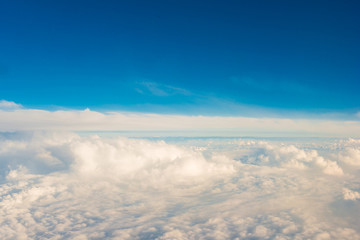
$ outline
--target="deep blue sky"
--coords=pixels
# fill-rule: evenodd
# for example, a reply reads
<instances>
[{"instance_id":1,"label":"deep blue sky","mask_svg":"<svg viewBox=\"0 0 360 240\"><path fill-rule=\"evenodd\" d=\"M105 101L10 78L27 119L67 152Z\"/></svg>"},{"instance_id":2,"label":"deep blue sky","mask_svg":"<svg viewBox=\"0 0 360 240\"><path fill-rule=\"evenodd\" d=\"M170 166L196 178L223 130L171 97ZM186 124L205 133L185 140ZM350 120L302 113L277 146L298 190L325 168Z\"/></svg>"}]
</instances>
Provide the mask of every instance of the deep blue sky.
<instances>
[{"instance_id":1,"label":"deep blue sky","mask_svg":"<svg viewBox=\"0 0 360 240\"><path fill-rule=\"evenodd\" d=\"M178 112L205 114L209 113L242 115L241 110L226 109L226 104L216 104L222 101L285 111L326 112L358 111L360 106L359 90L360 86L360 2L356 1L211 1L166 0L162 1L74 1L21 1L0 1L0 99L18 102L26 106L51 106L103 108L119 110Z\"/></svg>"}]
</instances>

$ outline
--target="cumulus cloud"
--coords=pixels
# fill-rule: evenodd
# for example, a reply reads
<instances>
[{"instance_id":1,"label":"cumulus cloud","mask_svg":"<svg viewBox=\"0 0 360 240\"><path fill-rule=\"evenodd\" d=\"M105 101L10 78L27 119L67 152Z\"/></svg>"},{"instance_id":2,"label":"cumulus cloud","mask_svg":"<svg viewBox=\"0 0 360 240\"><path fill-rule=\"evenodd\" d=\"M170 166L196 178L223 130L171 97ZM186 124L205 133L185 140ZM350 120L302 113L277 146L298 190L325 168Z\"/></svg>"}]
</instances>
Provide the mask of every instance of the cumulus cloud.
<instances>
[{"instance_id":1,"label":"cumulus cloud","mask_svg":"<svg viewBox=\"0 0 360 240\"><path fill-rule=\"evenodd\" d=\"M0 133L0 234L3 239L229 239L360 239L360 228L352 223L357 219L357 211L350 211L345 217L337 212L356 205L347 206L348 200L357 200L359 193L353 190L360 185L359 178L341 167L335 151L345 151L348 141L306 143L281 141L263 141L255 139L180 139L168 141L160 140L132 139L120 137L79 136L73 133L44 132ZM338 203L336 211L331 207ZM341 150L333 149L334 144ZM321 153L329 153L326 157Z\"/></svg>"},{"instance_id":2,"label":"cumulus cloud","mask_svg":"<svg viewBox=\"0 0 360 240\"><path fill-rule=\"evenodd\" d=\"M360 199L360 193L355 191L353 191L347 188L344 188L343 191L343 195L345 200L350 200L354 201Z\"/></svg>"},{"instance_id":3,"label":"cumulus cloud","mask_svg":"<svg viewBox=\"0 0 360 240\"><path fill-rule=\"evenodd\" d=\"M349 140L343 141L341 151L339 151L338 156L339 160L349 166L353 168L359 168L360 166L360 140L358 139L354 139L350 138Z\"/></svg>"},{"instance_id":4,"label":"cumulus cloud","mask_svg":"<svg viewBox=\"0 0 360 240\"><path fill-rule=\"evenodd\" d=\"M246 156L246 161L256 162L261 165L278 165L289 168L304 169L312 169L316 167L320 168L326 174L339 176L343 174L343 170L338 166L337 162L326 159L318 154L317 150L305 150L297 148L293 145L289 145L283 146L272 145L266 142L260 142L258 147L262 149L263 153L259 155L251 156Z\"/></svg>"}]
</instances>

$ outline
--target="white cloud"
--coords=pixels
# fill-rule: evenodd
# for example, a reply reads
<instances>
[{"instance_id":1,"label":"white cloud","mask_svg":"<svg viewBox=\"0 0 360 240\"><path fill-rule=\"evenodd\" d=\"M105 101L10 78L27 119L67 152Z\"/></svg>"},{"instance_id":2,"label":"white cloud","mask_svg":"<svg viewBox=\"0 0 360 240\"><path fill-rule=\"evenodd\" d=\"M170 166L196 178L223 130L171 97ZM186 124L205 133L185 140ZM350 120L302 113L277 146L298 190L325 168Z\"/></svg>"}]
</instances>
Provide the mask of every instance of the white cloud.
<instances>
[{"instance_id":1,"label":"white cloud","mask_svg":"<svg viewBox=\"0 0 360 240\"><path fill-rule=\"evenodd\" d=\"M14 102L10 101L2 100L0 100L0 110L12 110L21 108L23 106L20 104L18 104Z\"/></svg>"},{"instance_id":2,"label":"white cloud","mask_svg":"<svg viewBox=\"0 0 360 240\"><path fill-rule=\"evenodd\" d=\"M360 167L360 149L358 148L349 147L345 149L346 150L342 152L339 157L341 161L346 162L344 163L348 164L352 166L355 166Z\"/></svg>"},{"instance_id":3,"label":"white cloud","mask_svg":"<svg viewBox=\"0 0 360 240\"><path fill-rule=\"evenodd\" d=\"M73 133L36 132L32 133L0 133L0 224L0 236L5 239L193 239L360 239L360 227L353 224L358 218L357 211L349 211L339 215L332 208L333 204L340 202L343 209L359 206L355 200L350 207L346 199L357 200L359 193L352 190L360 185L358 174L344 170L342 175L334 174L338 172L337 154L332 158L321 154L346 151L349 141L325 142L284 142L237 139L189 139L170 144L160 140L154 141L116 137L104 138L93 136L82 137ZM297 167L301 162L305 167ZM339 149L332 149L335 144Z\"/></svg>"},{"instance_id":4,"label":"white cloud","mask_svg":"<svg viewBox=\"0 0 360 240\"><path fill-rule=\"evenodd\" d=\"M355 191L353 191L347 188L344 188L343 191L344 200L350 200L354 201L360 199L360 193Z\"/></svg>"},{"instance_id":5,"label":"white cloud","mask_svg":"<svg viewBox=\"0 0 360 240\"><path fill-rule=\"evenodd\" d=\"M348 170L355 171L359 170L360 166L360 139L355 139L351 138L346 140L342 140L340 145L336 145L333 147L337 150L338 150L336 154L339 162L341 162Z\"/></svg>"},{"instance_id":6,"label":"white cloud","mask_svg":"<svg viewBox=\"0 0 360 240\"><path fill-rule=\"evenodd\" d=\"M0 131L17 131L50 130L85 131L172 131L176 134L186 135L215 136L237 136L241 135L254 136L343 136L359 137L360 129L360 121L339 121L325 120L303 119L269 118L233 117L209 116L197 116L154 114L150 114L126 112L112 112L104 113L93 111L87 109L83 111L72 110L64 111L51 111L32 109L15 109L11 111L5 111L0 109Z\"/></svg>"},{"instance_id":7,"label":"white cloud","mask_svg":"<svg viewBox=\"0 0 360 240\"><path fill-rule=\"evenodd\" d=\"M259 165L279 165L285 167L298 169L302 170L317 167L323 170L324 173L331 175L335 175L339 176L343 175L343 170L338 165L335 161L328 160L321 156L319 156L317 150L307 150L299 149L293 145L279 146L274 146L265 142L260 144L260 148L261 147L265 150L264 153L257 156L251 156L252 161L258 162L260 161Z\"/></svg>"},{"instance_id":8,"label":"white cloud","mask_svg":"<svg viewBox=\"0 0 360 240\"><path fill-rule=\"evenodd\" d=\"M138 83L138 88L136 88L137 91L142 94L149 94L161 97L165 97L175 95L192 95L190 94L192 93L187 90L182 88L176 87L170 85L162 84L155 82L147 81L143 81Z\"/></svg>"}]
</instances>

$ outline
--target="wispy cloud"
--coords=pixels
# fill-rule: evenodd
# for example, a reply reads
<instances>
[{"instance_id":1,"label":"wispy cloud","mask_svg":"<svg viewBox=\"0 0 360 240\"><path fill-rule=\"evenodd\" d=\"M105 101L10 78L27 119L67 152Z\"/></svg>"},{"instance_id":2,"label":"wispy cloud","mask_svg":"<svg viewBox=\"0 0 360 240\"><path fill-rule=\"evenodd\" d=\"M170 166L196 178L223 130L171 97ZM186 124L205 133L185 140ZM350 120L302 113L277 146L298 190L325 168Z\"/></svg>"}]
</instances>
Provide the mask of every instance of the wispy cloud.
<instances>
[{"instance_id":1,"label":"wispy cloud","mask_svg":"<svg viewBox=\"0 0 360 240\"><path fill-rule=\"evenodd\" d=\"M185 89L169 85L159 83L150 81L143 81L137 83L137 87L134 89L138 92L142 94L149 94L157 96L162 97L177 95L191 95L191 92Z\"/></svg>"}]
</instances>

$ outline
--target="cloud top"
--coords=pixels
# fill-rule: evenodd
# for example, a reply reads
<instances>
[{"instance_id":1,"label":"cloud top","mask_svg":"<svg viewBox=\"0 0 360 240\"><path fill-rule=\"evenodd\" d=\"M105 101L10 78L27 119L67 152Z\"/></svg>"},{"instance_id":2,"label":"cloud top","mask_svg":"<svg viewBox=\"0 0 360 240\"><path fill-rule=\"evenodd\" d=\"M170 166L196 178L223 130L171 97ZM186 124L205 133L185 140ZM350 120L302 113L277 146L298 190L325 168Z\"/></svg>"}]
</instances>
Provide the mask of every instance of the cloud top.
<instances>
[{"instance_id":1,"label":"cloud top","mask_svg":"<svg viewBox=\"0 0 360 240\"><path fill-rule=\"evenodd\" d=\"M345 200L351 200L353 201L360 200L360 193L355 191L353 191L347 188L344 188L343 191L343 195Z\"/></svg>"},{"instance_id":2,"label":"cloud top","mask_svg":"<svg viewBox=\"0 0 360 240\"><path fill-rule=\"evenodd\" d=\"M355 224L359 219L357 212L359 193L354 190L360 183L358 179L359 166L349 165L336 155L335 147L341 147L344 152L349 145L360 148L358 143L340 140L329 142L296 143L239 139L188 139L177 141L171 144L161 140L152 141L143 139L113 138L102 138L96 135L85 137L70 133L38 132L32 133L0 133L0 234L3 239L33 238L38 239L54 238L83 239L263 239L360 239L360 228ZM336 211L331 207L336 204Z\"/></svg>"}]
</instances>

